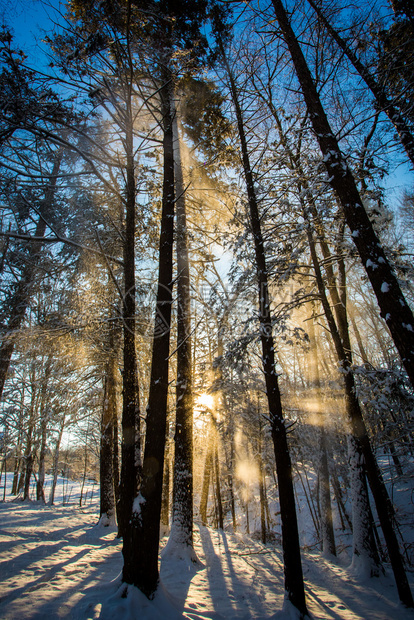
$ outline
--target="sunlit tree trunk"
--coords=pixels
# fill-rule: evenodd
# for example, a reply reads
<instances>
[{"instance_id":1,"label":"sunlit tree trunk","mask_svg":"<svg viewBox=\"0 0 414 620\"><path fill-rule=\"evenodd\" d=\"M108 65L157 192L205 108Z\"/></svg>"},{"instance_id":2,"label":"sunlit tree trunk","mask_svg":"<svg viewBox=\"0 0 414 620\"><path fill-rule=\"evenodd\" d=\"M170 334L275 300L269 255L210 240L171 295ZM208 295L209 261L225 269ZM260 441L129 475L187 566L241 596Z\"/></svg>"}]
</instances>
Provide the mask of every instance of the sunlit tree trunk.
<instances>
[{"instance_id":1,"label":"sunlit tree trunk","mask_svg":"<svg viewBox=\"0 0 414 620\"><path fill-rule=\"evenodd\" d=\"M17 444L15 448L14 471L13 475L12 492L11 490L12 495L16 495L18 491L19 474L21 469L22 463L21 453L22 449L23 440L24 432L24 422L25 418L24 413L25 392L26 394L25 385L25 372L23 375L23 379L21 383L21 393L19 411L18 431Z\"/></svg>"},{"instance_id":2,"label":"sunlit tree trunk","mask_svg":"<svg viewBox=\"0 0 414 620\"><path fill-rule=\"evenodd\" d=\"M210 481L212 472L213 464L213 454L212 443L211 430L207 438L207 447L205 459L205 463L203 473L203 480L201 493L200 506L200 518L203 525L207 525L207 512L209 492Z\"/></svg>"},{"instance_id":3,"label":"sunlit tree trunk","mask_svg":"<svg viewBox=\"0 0 414 620\"><path fill-rule=\"evenodd\" d=\"M266 512L266 505L265 482L264 478L263 461L260 453L258 456L259 481L259 490L260 510L261 532L261 540L264 545L267 541Z\"/></svg>"},{"instance_id":4,"label":"sunlit tree trunk","mask_svg":"<svg viewBox=\"0 0 414 620\"><path fill-rule=\"evenodd\" d=\"M217 429L215 429L215 433L213 453L213 463L215 487L216 500L217 514L217 528L223 530L224 528L224 517L222 500L221 487L220 466L219 462L218 441L218 436Z\"/></svg>"},{"instance_id":5,"label":"sunlit tree trunk","mask_svg":"<svg viewBox=\"0 0 414 620\"><path fill-rule=\"evenodd\" d=\"M169 429L167 424L166 442L164 460L163 487L162 494L161 517L161 525L165 534L169 532L170 526L170 485L171 469L170 464L171 460L170 451Z\"/></svg>"},{"instance_id":6,"label":"sunlit tree trunk","mask_svg":"<svg viewBox=\"0 0 414 620\"><path fill-rule=\"evenodd\" d=\"M88 418L88 422L85 436L84 453L83 471L82 478L81 486L79 503L79 507L82 507L82 503L84 498L84 490L86 481L88 464L89 448L90 422L91 424L90 418ZM68 473L67 476L68 478Z\"/></svg>"},{"instance_id":7,"label":"sunlit tree trunk","mask_svg":"<svg viewBox=\"0 0 414 620\"><path fill-rule=\"evenodd\" d=\"M221 401L224 418L226 419L226 433L228 441L224 447L226 454L228 474L227 476L228 490L230 498L230 506L232 517L233 531L237 530L234 488L234 473L235 463L234 416L232 403L229 405L224 386L223 371L223 356L224 352L223 335L225 323L227 319L227 314L218 325L217 348L217 356L215 366L215 386L219 396L219 401Z\"/></svg>"},{"instance_id":8,"label":"sunlit tree trunk","mask_svg":"<svg viewBox=\"0 0 414 620\"><path fill-rule=\"evenodd\" d=\"M35 455L34 450L35 419L36 417L36 407L38 392L34 375L34 369L33 365L30 373L31 393L26 434L26 443L24 455L24 468L22 473L23 479L23 500L27 500L30 499L30 485L34 462Z\"/></svg>"},{"instance_id":9,"label":"sunlit tree trunk","mask_svg":"<svg viewBox=\"0 0 414 620\"><path fill-rule=\"evenodd\" d=\"M358 530L353 532L355 545L360 545L360 553L366 552L371 558L374 565L378 563L378 555L372 545L374 539L372 535L364 536L364 528L372 528L369 517L369 505L365 482L361 476L361 470L364 466L374 499L387 547L401 600L408 606L412 606L410 602L411 593L405 571L403 562L394 528L396 524L394 509L388 495L382 475L374 456L357 397L354 379L345 350L324 290L323 280L312 237L308 229L309 242L315 271L316 280L322 304L338 357L342 364L345 389L346 409L351 429L351 442L350 465L352 478L352 493L357 502L353 510L353 517L358 517Z\"/></svg>"},{"instance_id":10,"label":"sunlit tree trunk","mask_svg":"<svg viewBox=\"0 0 414 620\"><path fill-rule=\"evenodd\" d=\"M319 469L320 481L320 503L322 546L322 553L329 555L336 555L335 539L332 515L332 511L330 487L330 477L328 461L327 440L327 436L325 426L325 414L321 410L320 414L321 420L319 428L320 440L320 465ZM309 342L312 359L312 382L315 390L318 405L322 408L322 394L319 370L318 353L317 349L314 324L315 320L313 311L309 324Z\"/></svg>"},{"instance_id":11,"label":"sunlit tree trunk","mask_svg":"<svg viewBox=\"0 0 414 620\"><path fill-rule=\"evenodd\" d=\"M50 416L49 411L48 384L51 373L52 361L52 356L49 355L45 364L41 381L40 396L40 442L39 461L38 474L36 488L36 500L45 502L44 486L45 480L45 462L47 443L47 428Z\"/></svg>"},{"instance_id":12,"label":"sunlit tree trunk","mask_svg":"<svg viewBox=\"0 0 414 620\"><path fill-rule=\"evenodd\" d=\"M60 448L61 443L65 426L66 418L66 414L67 413L63 412L62 418L56 443L55 448L53 459L53 476L51 488L48 503L51 507L54 503L54 499L57 482L58 474L58 468Z\"/></svg>"}]
</instances>

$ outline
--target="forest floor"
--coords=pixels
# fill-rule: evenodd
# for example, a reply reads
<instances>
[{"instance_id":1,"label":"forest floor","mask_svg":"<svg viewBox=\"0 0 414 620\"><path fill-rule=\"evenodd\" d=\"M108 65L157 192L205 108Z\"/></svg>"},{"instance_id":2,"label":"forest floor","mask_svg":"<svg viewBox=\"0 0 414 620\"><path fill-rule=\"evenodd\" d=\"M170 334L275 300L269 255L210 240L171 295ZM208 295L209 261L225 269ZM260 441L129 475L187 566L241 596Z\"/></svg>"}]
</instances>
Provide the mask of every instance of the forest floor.
<instances>
[{"instance_id":1,"label":"forest floor","mask_svg":"<svg viewBox=\"0 0 414 620\"><path fill-rule=\"evenodd\" d=\"M121 544L114 529L97 526L98 496L91 493L86 506L79 508L79 502L51 507L35 502L11 501L13 496L6 496L6 502L0 502L0 616L1 620L80 619L122 620L227 619L261 619L294 620L292 609L283 608L283 572L280 546L273 544L263 545L245 534L225 532L199 526L195 527L195 545L200 564L196 569L184 561L169 558L161 559L161 589L155 600L150 602L134 588L122 599L119 576L122 568ZM303 563L308 607L314 620L414 620L414 612L406 609L399 603L395 584L388 566L384 577L361 580L350 573L344 561L330 562L319 554L304 552ZM409 578L414 587L414 572L409 572Z\"/></svg>"}]
</instances>

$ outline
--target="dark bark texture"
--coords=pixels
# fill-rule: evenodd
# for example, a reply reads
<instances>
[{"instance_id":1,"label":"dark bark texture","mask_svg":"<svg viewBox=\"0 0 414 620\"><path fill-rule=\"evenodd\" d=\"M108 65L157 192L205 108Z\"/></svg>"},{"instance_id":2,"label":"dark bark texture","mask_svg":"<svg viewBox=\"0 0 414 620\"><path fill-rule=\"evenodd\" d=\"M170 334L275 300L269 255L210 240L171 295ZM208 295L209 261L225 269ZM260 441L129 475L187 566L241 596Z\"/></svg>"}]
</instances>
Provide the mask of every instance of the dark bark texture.
<instances>
[{"instance_id":1,"label":"dark bark texture","mask_svg":"<svg viewBox=\"0 0 414 620\"><path fill-rule=\"evenodd\" d=\"M124 563L122 580L126 583L136 585L148 598L152 598L158 586L158 554L163 472L167 410L169 355L172 294L174 208L174 164L171 101L171 73L166 63L162 69L161 109L164 129L163 148L164 172L159 259L159 271L149 393L147 411L145 445L140 492L136 508L133 512L131 522L124 537L123 551Z\"/></svg>"},{"instance_id":2,"label":"dark bark texture","mask_svg":"<svg viewBox=\"0 0 414 620\"><path fill-rule=\"evenodd\" d=\"M351 429L354 452L354 460L358 458L358 462L353 466L359 466L360 488L364 491L363 471L364 467L371 489L387 546L400 598L403 603L409 607L413 606L412 596L395 532L396 522L393 506L391 502L380 470L373 452L356 393L355 380L332 312L326 295L323 280L312 237L308 230L309 241L319 293L329 328L331 333L338 359L343 369L345 392L345 405ZM372 544L372 548L365 548L375 564L378 557ZM366 541L361 541L366 545L374 542L370 532ZM369 509L367 493L364 508L366 514ZM368 526L369 526L369 519L365 519Z\"/></svg>"},{"instance_id":3,"label":"dark bark texture","mask_svg":"<svg viewBox=\"0 0 414 620\"><path fill-rule=\"evenodd\" d=\"M174 138L174 158L176 201L177 304L177 366L175 448L174 465L172 535L175 542L193 548L193 386L192 367L190 275L185 192L180 147L180 141L176 113L173 120Z\"/></svg>"},{"instance_id":4,"label":"dark bark texture","mask_svg":"<svg viewBox=\"0 0 414 620\"><path fill-rule=\"evenodd\" d=\"M242 155L242 161L248 196L251 228L253 236L255 252L259 307L260 335L262 350L262 359L266 388L272 437L276 462L282 529L282 539L286 597L299 611L302 618L307 615L296 511L293 485L292 468L282 407L281 398L275 365L274 342L273 338L265 252L258 207L241 109L238 100L237 87L230 68L225 58L224 49L222 53L229 78L233 104L235 108Z\"/></svg>"},{"instance_id":5,"label":"dark bark texture","mask_svg":"<svg viewBox=\"0 0 414 620\"><path fill-rule=\"evenodd\" d=\"M352 237L378 301L382 316L386 322L411 382L414 386L414 319L413 314L404 297L396 277L389 263L364 207L353 176L340 149L338 142L332 131L315 84L304 56L290 24L281 0L272 0L276 17L290 53L307 107L314 132L319 144L328 175L328 181L338 197L348 226L351 232Z\"/></svg>"},{"instance_id":6,"label":"dark bark texture","mask_svg":"<svg viewBox=\"0 0 414 620\"><path fill-rule=\"evenodd\" d=\"M118 366L117 361L117 349L112 332L110 338L110 347L109 358L106 364L106 371L104 391L104 399L102 411L100 455L100 517L102 524L107 526L111 525L115 515L115 488L114 465L115 425L117 425L117 396L116 394Z\"/></svg>"},{"instance_id":7,"label":"dark bark texture","mask_svg":"<svg viewBox=\"0 0 414 620\"><path fill-rule=\"evenodd\" d=\"M371 91L377 103L378 109L386 113L398 133L401 142L410 160L412 165L414 165L414 137L410 128L397 106L388 98L386 93L381 85L375 78L370 71L361 61L353 50L349 47L326 17L324 13L320 2L313 0L307 0L316 13L329 34L343 52L365 82Z\"/></svg>"},{"instance_id":8,"label":"dark bark texture","mask_svg":"<svg viewBox=\"0 0 414 620\"><path fill-rule=\"evenodd\" d=\"M123 398L122 421L121 476L120 475L118 518L118 536L124 536L131 519L133 499L137 496L139 481L139 465L136 458L140 434L139 423L139 393L136 348L136 326L135 315L136 311L135 290L135 251L136 191L133 137L133 125L131 103L131 86L127 98L125 130L126 170L126 188L123 254L124 270L124 293L122 310L123 326Z\"/></svg>"}]
</instances>

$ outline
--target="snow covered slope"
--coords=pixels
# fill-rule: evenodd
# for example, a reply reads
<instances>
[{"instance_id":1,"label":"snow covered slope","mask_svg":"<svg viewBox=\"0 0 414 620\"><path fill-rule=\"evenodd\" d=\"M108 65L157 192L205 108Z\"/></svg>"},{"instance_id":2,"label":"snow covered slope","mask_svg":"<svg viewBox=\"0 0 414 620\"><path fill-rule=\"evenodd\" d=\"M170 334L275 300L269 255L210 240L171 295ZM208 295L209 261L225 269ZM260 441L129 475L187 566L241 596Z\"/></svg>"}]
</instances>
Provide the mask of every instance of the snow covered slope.
<instances>
[{"instance_id":1,"label":"snow covered slope","mask_svg":"<svg viewBox=\"0 0 414 620\"><path fill-rule=\"evenodd\" d=\"M61 618L115 620L171 620L175 618L204 619L291 619L295 617L288 608L283 611L283 577L280 548L264 546L243 534L231 534L202 527L196 527L196 552L202 563L198 570L183 561L167 559L161 561L162 588L154 601L150 602L133 588L123 599L119 577L122 566L121 544L114 530L96 527L98 506L96 492L93 500L81 509L76 504L47 507L37 503L0 502L0 619L5 620L52 620ZM308 606L316 620L414 620L414 613L400 606L391 574L363 582L356 581L343 565L329 563L318 554L304 554L304 568ZM71 499L76 498L76 488Z\"/></svg>"}]
</instances>

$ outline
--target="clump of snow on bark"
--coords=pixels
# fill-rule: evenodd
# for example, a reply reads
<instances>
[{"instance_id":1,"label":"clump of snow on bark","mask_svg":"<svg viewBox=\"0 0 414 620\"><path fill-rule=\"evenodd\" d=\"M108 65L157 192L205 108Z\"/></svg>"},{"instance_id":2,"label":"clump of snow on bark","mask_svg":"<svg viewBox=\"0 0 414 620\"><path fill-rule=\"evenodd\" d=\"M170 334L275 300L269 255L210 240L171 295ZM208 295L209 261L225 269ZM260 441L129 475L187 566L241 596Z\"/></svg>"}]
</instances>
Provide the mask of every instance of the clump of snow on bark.
<instances>
[{"instance_id":1,"label":"clump of snow on bark","mask_svg":"<svg viewBox=\"0 0 414 620\"><path fill-rule=\"evenodd\" d=\"M146 501L144 497L143 497L140 492L137 497L134 500L133 504L133 508L132 509L135 514L140 515L141 511L141 507L145 502Z\"/></svg>"},{"instance_id":2,"label":"clump of snow on bark","mask_svg":"<svg viewBox=\"0 0 414 620\"><path fill-rule=\"evenodd\" d=\"M389 284L387 282L383 282L381 286L381 292L385 293L389 292Z\"/></svg>"}]
</instances>

